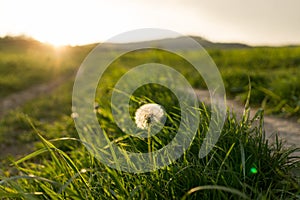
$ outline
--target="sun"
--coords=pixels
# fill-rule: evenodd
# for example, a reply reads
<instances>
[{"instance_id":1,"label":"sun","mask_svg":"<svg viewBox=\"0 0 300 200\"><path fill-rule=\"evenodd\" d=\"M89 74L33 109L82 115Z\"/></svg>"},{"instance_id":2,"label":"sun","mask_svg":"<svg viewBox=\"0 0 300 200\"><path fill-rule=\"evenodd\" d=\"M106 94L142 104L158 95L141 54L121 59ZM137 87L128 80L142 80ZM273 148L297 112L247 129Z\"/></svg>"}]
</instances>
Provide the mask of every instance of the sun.
<instances>
[{"instance_id":1,"label":"sun","mask_svg":"<svg viewBox=\"0 0 300 200\"><path fill-rule=\"evenodd\" d=\"M58 49L65 46L71 45L70 39L71 38L65 35L59 35L54 33L56 32L52 31L48 31L48 32L37 34L32 34L31 36L41 42L52 46L57 49Z\"/></svg>"},{"instance_id":2,"label":"sun","mask_svg":"<svg viewBox=\"0 0 300 200\"><path fill-rule=\"evenodd\" d=\"M67 45L67 44L64 43L59 41L51 41L53 42L49 42L55 49L59 49Z\"/></svg>"},{"instance_id":3,"label":"sun","mask_svg":"<svg viewBox=\"0 0 300 200\"><path fill-rule=\"evenodd\" d=\"M47 43L54 47L55 49L59 49L65 46L69 45L69 43L66 39L60 38L50 38L46 40L45 43Z\"/></svg>"}]
</instances>

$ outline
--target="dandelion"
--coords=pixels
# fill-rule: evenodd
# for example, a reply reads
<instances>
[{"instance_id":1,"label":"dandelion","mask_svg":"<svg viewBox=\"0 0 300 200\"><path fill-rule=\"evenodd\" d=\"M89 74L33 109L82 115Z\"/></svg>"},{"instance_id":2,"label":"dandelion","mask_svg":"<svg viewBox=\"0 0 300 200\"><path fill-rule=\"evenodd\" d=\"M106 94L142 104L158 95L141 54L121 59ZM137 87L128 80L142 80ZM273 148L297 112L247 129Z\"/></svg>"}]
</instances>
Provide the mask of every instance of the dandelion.
<instances>
[{"instance_id":1,"label":"dandelion","mask_svg":"<svg viewBox=\"0 0 300 200\"><path fill-rule=\"evenodd\" d=\"M145 129L149 130L148 131L148 150L150 162L151 164L153 161L151 150L151 126L153 125L161 122L164 116L164 111L160 105L152 103L148 104L145 104L139 108L137 110L135 114L135 121L138 128L146 130Z\"/></svg>"},{"instance_id":2,"label":"dandelion","mask_svg":"<svg viewBox=\"0 0 300 200\"><path fill-rule=\"evenodd\" d=\"M160 123L164 116L164 111L162 108L159 104L149 103L150 104L145 104L138 108L135 114L135 122L138 128L145 130L147 129L151 126L155 124Z\"/></svg>"}]
</instances>

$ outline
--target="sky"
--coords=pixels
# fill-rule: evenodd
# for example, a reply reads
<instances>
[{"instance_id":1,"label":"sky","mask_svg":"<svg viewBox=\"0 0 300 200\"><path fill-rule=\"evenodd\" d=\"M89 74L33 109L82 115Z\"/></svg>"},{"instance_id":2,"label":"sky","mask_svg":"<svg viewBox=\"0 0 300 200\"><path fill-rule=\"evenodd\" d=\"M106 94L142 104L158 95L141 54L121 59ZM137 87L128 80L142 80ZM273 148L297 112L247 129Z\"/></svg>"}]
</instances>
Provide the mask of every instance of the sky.
<instances>
[{"instance_id":1,"label":"sky","mask_svg":"<svg viewBox=\"0 0 300 200\"><path fill-rule=\"evenodd\" d=\"M144 28L158 28L171 30L186 35L192 35L201 36L209 40L216 42L239 42L254 45L275 45L300 44L300 0L253 0L249 1L235 0L119 0L24 0L0 0L0 36L11 35L25 35L30 36L40 41L50 43L56 45L78 45L98 42L102 42L118 34L135 29Z\"/></svg>"}]
</instances>

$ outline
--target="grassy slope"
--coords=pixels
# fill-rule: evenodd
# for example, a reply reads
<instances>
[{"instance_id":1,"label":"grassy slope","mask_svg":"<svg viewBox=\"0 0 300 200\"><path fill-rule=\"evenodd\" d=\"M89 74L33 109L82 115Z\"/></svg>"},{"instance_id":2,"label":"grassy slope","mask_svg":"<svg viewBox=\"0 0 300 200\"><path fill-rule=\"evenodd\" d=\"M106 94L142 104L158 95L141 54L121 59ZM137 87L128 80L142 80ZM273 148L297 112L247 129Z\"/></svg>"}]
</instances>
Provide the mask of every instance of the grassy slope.
<instances>
[{"instance_id":1,"label":"grassy slope","mask_svg":"<svg viewBox=\"0 0 300 200\"><path fill-rule=\"evenodd\" d=\"M89 47L66 47L59 49L38 42L34 40L21 37L5 38L0 38L0 98L21 90L22 90L34 85L53 80L58 76L66 76L73 72L84 57L91 48Z\"/></svg>"},{"instance_id":2,"label":"grassy slope","mask_svg":"<svg viewBox=\"0 0 300 200\"><path fill-rule=\"evenodd\" d=\"M209 48L216 48L213 44L209 43L209 45L205 43L209 47L208 52L215 62L221 72L228 95L235 97L236 95L244 101L247 95L248 76L250 78L252 85L251 103L265 108L267 112L275 114L281 114L285 116L300 116L300 61L299 57L300 51L300 47L287 47L269 48L265 47L253 48L248 48L237 45L238 48L226 48L213 50ZM63 49L57 49L26 38L8 38L0 38L0 97L6 96L12 93L29 87L32 85L51 80L58 76L70 73L77 67L94 45L79 47L67 47ZM194 87L204 87L205 85L199 76L195 76L195 71L191 70L187 63L173 56L169 55L165 56L161 53L150 53L146 55L134 55L143 60L175 65L186 76ZM131 56L120 59L119 64L132 66L137 64ZM197 58L197 52L191 52ZM153 55L158 57L151 60ZM216 47L223 46L219 43ZM175 64L172 60L176 60Z\"/></svg>"},{"instance_id":3,"label":"grassy slope","mask_svg":"<svg viewBox=\"0 0 300 200\"><path fill-rule=\"evenodd\" d=\"M21 145L30 144L41 139L28 123L28 118L45 138L50 139L65 137L70 138L53 142L55 147L44 140L44 145L51 148L51 155L45 148L39 156L37 151L29 160L21 161L13 168L3 163L2 179L0 190L1 195L29 198L35 197L49 199L71 198L76 199L88 198L121 199L135 198L162 199L178 199L189 193L188 197L192 199L202 198L206 199L217 198L231 198L238 199L243 195L252 198L282 199L299 197L299 178L292 176L291 172L299 169L299 158L297 163L290 158L290 152L282 148L280 142L272 146L263 139L263 132L261 128L252 126L251 121L247 120L240 122L233 117L227 119L222 135L216 147L209 155L202 159L198 159L198 151L207 127L209 112L201 107L199 113L203 120L193 144L183 157L171 165L156 172L138 175L119 172L108 168L96 160L86 151L81 143L74 141L73 137L77 137L70 111L72 81L50 94L28 103L23 107L13 111L1 120L0 133L3 141ZM228 80L243 81L252 68L246 66L250 64L256 69L260 69L254 74L268 78L268 69L261 69L265 65L253 65L259 62L260 53L267 51L284 54L280 63L284 63L294 60L288 69L297 68L296 54L299 50L298 48L268 49L258 49L215 51L210 52L223 74ZM114 65L120 70L113 70L105 77L109 86L120 76L120 72L125 72L129 64L139 64L133 60L142 58L144 62L151 61L153 52L148 54L134 54L116 61ZM101 122L109 134L111 140L119 139L122 135L117 127L113 125L109 113L104 112L98 113L101 118ZM184 61L176 60L170 55L164 57L155 51L153 55L160 55L156 59L167 64L177 63L177 67L186 75L193 74L188 68L182 67L187 65ZM144 140L130 139L121 141L120 145L127 143L135 151L148 151ZM171 104L168 91L158 90L163 92L159 95L153 94L150 99L160 96L155 101L159 100L167 104ZM136 99L146 101L142 94L151 94L150 88L144 87L135 93ZM164 135L172 134L172 129L167 127L165 133L156 142L168 142ZM190 82L195 86L204 86L202 82L192 76ZM282 65L278 65L278 74L293 72L284 69ZM247 91L243 87L237 92L233 89L232 95L243 94ZM106 91L99 90L99 102L107 106L105 99L101 99L101 94ZM240 80L233 69L240 71L244 78ZM262 60L274 61L264 55ZM37 148L43 148L42 143L36 143ZM252 166L257 169L258 173L251 172ZM247 85L247 82L241 82L240 85ZM233 83L226 86L234 88ZM204 185L208 186L203 188L196 187ZM82 50L77 53L83 55ZM11 181L4 177L11 177ZM288 54L291 58L285 59ZM64 150L65 154L58 149ZM260 114L259 119L263 119Z\"/></svg>"},{"instance_id":4,"label":"grassy slope","mask_svg":"<svg viewBox=\"0 0 300 200\"><path fill-rule=\"evenodd\" d=\"M220 69L228 94L232 96L241 96L244 101L246 97L248 81L248 77L250 77L252 87L251 99L251 103L264 107L268 113L281 114L288 116L300 116L300 56L300 47L289 47L267 48L259 47L261 48L241 49L237 49L221 51L220 50L210 51L210 54Z\"/></svg>"},{"instance_id":5,"label":"grassy slope","mask_svg":"<svg viewBox=\"0 0 300 200\"><path fill-rule=\"evenodd\" d=\"M282 116L289 117L293 116L299 119L300 115L300 61L299 57L300 53L300 47L280 47L276 48L266 47L255 47L257 48L221 49L208 49L209 54L215 62L221 73L228 96L238 98L245 102L248 92L249 78L252 86L250 105L260 106L264 108L267 113L272 114L278 114ZM175 68L186 77L195 88L205 88L205 84L198 72L191 67L188 62L172 54L161 51L153 51L146 53L134 53L123 57L115 61L116 65L122 66L127 68L150 62L158 62ZM189 54L196 59L199 55L198 52L190 51ZM121 77L117 75L113 78Z\"/></svg>"},{"instance_id":6,"label":"grassy slope","mask_svg":"<svg viewBox=\"0 0 300 200\"><path fill-rule=\"evenodd\" d=\"M283 149L280 142L270 146L263 138L262 127L252 126L251 121L245 118L243 122L237 121L233 116L227 119L221 136L215 148L203 159L198 159L198 152L207 128L210 113L200 106L199 112L202 122L199 126L199 131L192 145L185 155L171 165L155 172L142 174L130 174L107 168L100 162L93 159L80 142L75 141L77 137L70 111L66 105L70 103L70 83L57 90L51 97L42 98L26 105L22 111L26 112L34 106L42 107L46 109L35 109L29 117L22 115L12 123L22 125L23 133L19 135L20 143L41 140L40 136L28 124L28 119L32 122L42 136L49 139L56 138L56 141L51 141L55 146L44 140L44 145L36 144L40 150L14 164L16 167L5 169L2 176L9 177L13 180L5 178L0 187L0 194L30 198L35 197L45 199L62 199L66 198L77 199L110 199L114 198L121 199L135 198L152 199L179 199L189 192L188 199L224 199L228 198L239 199L246 196L252 199L260 198L277 199L295 198L300 193L299 178L293 176L291 172L299 169L299 158L297 162L290 157L291 151ZM102 127L108 132L111 140L118 140L119 146L134 151L148 151L144 140L133 138L121 139L123 135L117 127L112 124L106 109L101 109L98 114L101 118ZM170 127L175 125L169 123L164 129L164 133L154 140L157 145L166 144L173 133L174 129ZM139 99L142 93L148 93L151 88L145 87L137 91L135 99ZM193 192L198 186L206 186L201 191ZM48 110L60 110L60 112L47 113ZM165 91L161 97L170 95ZM257 173L253 172L253 168L258 169ZM260 114L257 119L263 120ZM174 116L179 113L174 110ZM39 120L44 115L43 121ZM11 113L12 117L17 113Z\"/></svg>"}]
</instances>

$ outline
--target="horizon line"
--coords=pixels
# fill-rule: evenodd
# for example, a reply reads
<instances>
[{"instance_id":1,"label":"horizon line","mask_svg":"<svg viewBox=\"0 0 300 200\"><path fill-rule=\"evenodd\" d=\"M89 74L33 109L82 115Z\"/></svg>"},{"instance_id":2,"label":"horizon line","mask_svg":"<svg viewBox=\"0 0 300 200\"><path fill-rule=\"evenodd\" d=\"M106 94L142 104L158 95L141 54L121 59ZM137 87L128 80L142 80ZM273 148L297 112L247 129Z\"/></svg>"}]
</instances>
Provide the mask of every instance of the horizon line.
<instances>
[{"instance_id":1,"label":"horizon line","mask_svg":"<svg viewBox=\"0 0 300 200\"><path fill-rule=\"evenodd\" d=\"M43 44L54 46L62 46L60 47L67 46L75 47L78 46L84 46L96 44L130 44L146 42L152 42L161 40L176 39L183 37L198 38L211 43L214 44L236 44L243 45L251 47L275 47L296 46L300 46L300 42L298 43L294 42L294 43L290 42L276 43L264 42L266 43L252 43L236 40L237 41L232 40L228 41L217 41L208 39L205 37L198 35L188 35L176 37L162 37L145 39L139 40L139 39L132 41L119 41L111 42L101 41L97 41L83 42L85 43L80 42L72 44L68 43L60 45L55 45L50 42L40 40L29 35L25 34L8 34L0 36L0 39L11 38L18 38L22 39L33 40Z\"/></svg>"}]
</instances>

